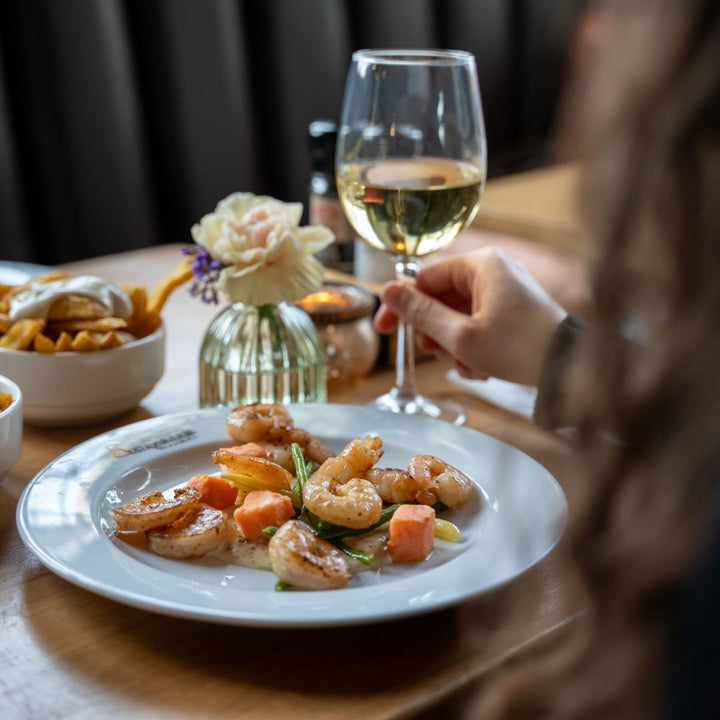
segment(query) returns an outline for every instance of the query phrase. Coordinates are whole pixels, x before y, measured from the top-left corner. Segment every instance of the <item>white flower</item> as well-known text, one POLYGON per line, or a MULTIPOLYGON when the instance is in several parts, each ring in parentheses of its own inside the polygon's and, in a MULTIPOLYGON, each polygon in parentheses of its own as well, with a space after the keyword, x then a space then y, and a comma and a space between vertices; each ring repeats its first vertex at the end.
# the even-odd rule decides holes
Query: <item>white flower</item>
POLYGON ((259 305, 295 300, 319 289, 322 284, 323 268, 314 255, 334 241, 333 233, 324 226, 299 226, 303 206, 298 203, 284 203, 273 198, 246 193, 235 193, 219 202, 214 212, 203 217, 191 230, 193 239, 226 267, 220 273, 219 288, 231 302, 259 305))

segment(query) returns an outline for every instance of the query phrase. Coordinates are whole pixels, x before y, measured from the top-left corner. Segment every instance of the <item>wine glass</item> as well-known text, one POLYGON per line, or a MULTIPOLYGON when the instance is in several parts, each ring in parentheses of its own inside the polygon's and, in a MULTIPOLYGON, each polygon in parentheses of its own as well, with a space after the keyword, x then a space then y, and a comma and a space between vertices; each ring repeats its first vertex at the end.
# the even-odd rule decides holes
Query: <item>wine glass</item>
MULTIPOLYGON (((360 50, 353 54, 345 88, 336 152, 337 189, 346 215, 360 237, 371 246, 392 255, 398 279, 414 280, 422 257, 448 247, 473 218, 485 184, 487 156, 484 123, 474 56, 468 52, 449 50, 360 50)), ((451 401, 432 400, 419 394, 416 386, 413 327, 402 322, 398 328, 395 388, 375 400, 376 407, 398 413, 427 416, 461 424, 466 420, 462 406, 451 401)))

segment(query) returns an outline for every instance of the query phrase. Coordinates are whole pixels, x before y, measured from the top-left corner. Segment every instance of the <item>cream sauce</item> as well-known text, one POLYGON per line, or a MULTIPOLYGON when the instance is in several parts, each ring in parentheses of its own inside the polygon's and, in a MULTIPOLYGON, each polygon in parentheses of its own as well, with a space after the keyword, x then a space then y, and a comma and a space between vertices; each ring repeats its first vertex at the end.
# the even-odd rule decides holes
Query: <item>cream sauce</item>
MULTIPOLYGON (((269 543, 264 541, 254 542, 247 542, 239 540, 232 543, 224 549, 214 552, 213 555, 229 563, 249 568, 272 571, 269 554, 269 543)), ((360 536, 346 538, 345 544, 357 550, 373 554, 373 561, 370 566, 347 557, 352 572, 357 573, 391 563, 391 559, 386 549, 387 537, 387 526, 360 536)))
POLYGON ((229 563, 230 563, 254 569, 271 571, 271 565, 269 556, 268 543, 263 541, 257 542, 248 542, 238 541, 230 545, 227 549, 215 552, 214 555, 229 563))
POLYGON ((45 283, 35 283, 20 292, 10 300, 9 318, 14 321, 27 318, 47 318, 51 306, 60 297, 71 294, 84 296, 92 298, 106 307, 113 317, 126 318, 132 314, 132 304, 128 296, 116 286, 101 278, 93 276, 79 276, 45 283))
POLYGON ((386 525, 363 535, 345 538, 344 542, 347 546, 360 551, 372 554, 373 560, 370 566, 364 564, 357 561, 352 561, 352 568, 354 572, 369 569, 391 563, 392 561, 386 548, 388 537, 388 530, 386 525))

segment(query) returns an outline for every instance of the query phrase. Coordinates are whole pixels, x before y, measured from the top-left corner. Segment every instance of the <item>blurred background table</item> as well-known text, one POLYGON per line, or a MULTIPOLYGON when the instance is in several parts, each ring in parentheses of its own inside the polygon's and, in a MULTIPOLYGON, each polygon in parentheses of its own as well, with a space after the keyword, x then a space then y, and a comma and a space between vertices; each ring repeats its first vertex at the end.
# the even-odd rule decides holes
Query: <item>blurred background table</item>
POLYGON ((580 170, 576 164, 567 163, 497 178, 488 183, 477 214, 473 222, 473 228, 514 236, 573 253, 581 253, 583 248, 581 242, 581 224, 578 214, 575 199, 580 170))
MULTIPOLYGON (((561 633, 573 615, 561 603, 568 582, 554 554, 515 581, 470 603, 419 617, 371 626, 314 630, 277 630, 218 626, 156 615, 115 603, 74 586, 46 570, 23 545, 15 527, 14 512, 22 490, 45 464, 76 444, 108 429, 150 417, 197 408, 197 356, 202 333, 217 309, 197 301, 181 288, 172 295, 163 315, 167 328, 166 372, 163 378, 137 410, 101 426, 66 429, 45 429, 26 426, 21 458, 0 488, 0 635, 0 718, 23 718, 184 718, 287 719, 361 718, 365 720, 410 717, 440 703, 428 716, 447 717, 488 674, 519 654, 529 652, 561 633)), ((467 425, 513 445, 540 461, 568 489, 575 474, 572 447, 563 437, 541 431, 528 420, 466 394, 446 381, 447 365, 428 359, 417 365, 421 390, 461 401, 467 410, 467 425)), ((163 245, 65 265, 72 273, 94 273, 115 281, 152 285, 181 259, 178 245, 163 245)), ((354 383, 331 388, 329 401, 363 405, 392 384, 392 370, 380 370, 354 383)), ((479 235, 475 240, 491 242, 494 235, 479 235)))

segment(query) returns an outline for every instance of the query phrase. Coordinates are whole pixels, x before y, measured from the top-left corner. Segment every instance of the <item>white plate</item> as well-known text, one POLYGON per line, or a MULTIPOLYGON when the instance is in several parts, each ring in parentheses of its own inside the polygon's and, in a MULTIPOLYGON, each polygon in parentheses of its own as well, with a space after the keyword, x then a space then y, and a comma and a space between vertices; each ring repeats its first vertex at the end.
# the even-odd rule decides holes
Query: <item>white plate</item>
POLYGON ((390 565, 356 574, 347 589, 318 592, 274 592, 275 576, 269 572, 245 568, 210 557, 187 561, 165 559, 117 540, 112 534, 112 506, 150 491, 164 491, 189 479, 192 475, 213 470, 210 451, 229 442, 224 430, 225 409, 207 410, 157 418, 118 428, 75 447, 44 468, 25 489, 17 509, 17 525, 25 543, 49 569, 75 584, 122 603, 165 614, 228 624, 283 627, 326 626, 366 623, 422 613, 459 603, 513 579, 538 561, 556 544, 564 528, 567 508, 561 488, 542 466, 526 455, 478 432, 433 420, 398 416, 368 408, 334 404, 288 406, 298 426, 317 434, 332 450, 339 451, 351 438, 377 432, 386 448, 380 466, 403 466, 413 454, 432 453, 467 472, 479 487, 462 511, 446 514, 463 530, 460 543, 440 543, 425 563, 390 565))
POLYGON ((0 261, 0 284, 13 285, 18 285, 24 283, 30 278, 37 275, 47 273, 55 269, 44 265, 14 261, 0 261))

